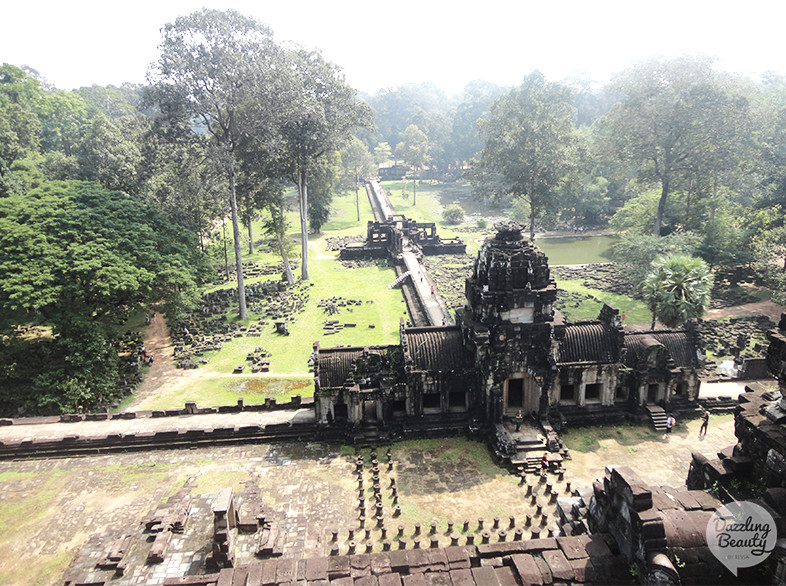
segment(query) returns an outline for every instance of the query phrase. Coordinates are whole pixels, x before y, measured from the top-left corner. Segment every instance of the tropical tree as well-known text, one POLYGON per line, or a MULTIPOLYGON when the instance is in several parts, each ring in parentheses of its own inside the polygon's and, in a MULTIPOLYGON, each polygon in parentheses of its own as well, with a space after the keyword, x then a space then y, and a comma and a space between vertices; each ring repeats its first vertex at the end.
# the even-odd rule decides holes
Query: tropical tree
POLYGON ((357 221, 360 222, 359 197, 359 189, 364 178, 369 177, 376 174, 377 169, 372 155, 365 144, 360 139, 353 137, 340 151, 342 171, 347 185, 351 185, 355 192, 356 198, 356 203, 357 221))
POLYGON ((723 169, 731 166, 729 158, 746 123, 748 106, 747 100, 734 90, 729 80, 713 71, 711 61, 704 59, 685 57, 663 61, 650 60, 624 72, 611 84, 610 91, 623 97, 602 120, 601 131, 611 152, 620 159, 635 166, 643 178, 659 181, 660 193, 652 234, 660 235, 667 201, 678 182, 698 173, 711 178, 720 175, 723 169))
POLYGON ((475 80, 466 86, 461 95, 461 101, 458 105, 452 119, 451 132, 446 149, 446 156, 456 166, 460 168, 469 161, 480 153, 484 145, 479 132, 478 123, 480 119, 488 116, 489 110, 494 101, 503 93, 503 89, 489 82, 475 80))
POLYGON ((264 85, 258 80, 271 78, 276 68, 272 65, 277 52, 271 32, 257 21, 230 10, 222 11, 204 9, 187 16, 178 18, 164 27, 160 59, 151 66, 150 81, 160 86, 156 94, 162 101, 175 100, 178 106, 165 105, 161 107, 189 115, 194 125, 203 131, 212 145, 206 152, 213 163, 227 178, 233 233, 240 319, 246 319, 247 312, 243 277, 240 226, 236 188, 238 163, 237 151, 244 129, 240 123, 240 112, 248 101, 259 96, 252 93, 264 85))
POLYGON ((660 257, 652 263, 651 270, 642 283, 642 296, 653 315, 652 330, 657 319, 670 328, 677 327, 688 319, 702 317, 709 307, 713 279, 707 264, 700 258, 677 254, 660 257))
POLYGON ((391 158, 393 154, 390 145, 386 142, 380 142, 374 149, 374 159, 378 166, 379 165, 387 163, 391 158))
POLYGON ((415 125, 411 124, 404 130, 404 140, 396 146, 396 153, 405 163, 415 168, 415 176, 413 180, 413 206, 416 205, 416 189, 417 177, 420 170, 429 160, 429 143, 427 135, 415 125))
MULTIPOLYGON (((52 330, 46 367, 36 374, 32 383, 33 393, 26 399, 45 411, 90 409, 115 397, 117 393, 118 365, 117 351, 112 345, 115 329, 133 312, 163 300, 168 317, 175 319, 195 304, 197 297, 196 284, 199 269, 204 266, 193 236, 169 222, 163 214, 151 205, 117 191, 109 191, 93 183, 73 182, 50 182, 23 195, 13 194, 0 199, 0 346, 14 338, 16 327, 39 322, 52 330)), ((10 398, 1 397, 0 407, 10 398)))
POLYGON ((562 84, 547 82, 542 74, 536 71, 524 79, 523 84, 497 100, 492 107, 489 118, 480 122, 481 132, 486 141, 480 157, 467 175, 476 193, 482 196, 490 195, 492 199, 521 198, 529 205, 529 219, 530 237, 534 238, 535 219, 553 207, 559 190, 574 167, 574 152, 576 140, 573 124, 573 101, 570 89, 562 84))
POLYGON ((280 89, 280 103, 278 107, 277 155, 289 178, 298 188, 302 246, 301 278, 308 281, 308 250, 309 216, 308 185, 310 177, 322 157, 340 149, 357 129, 371 126, 371 112, 369 107, 358 99, 357 92, 345 82, 343 74, 338 67, 324 59, 319 53, 299 49, 286 52, 284 70, 285 80, 280 89))

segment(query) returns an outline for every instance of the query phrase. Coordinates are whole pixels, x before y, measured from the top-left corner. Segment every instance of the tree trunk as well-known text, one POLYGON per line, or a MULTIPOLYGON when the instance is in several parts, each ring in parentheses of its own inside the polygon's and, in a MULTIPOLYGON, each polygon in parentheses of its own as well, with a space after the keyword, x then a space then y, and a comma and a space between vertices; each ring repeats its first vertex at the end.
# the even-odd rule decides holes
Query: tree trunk
POLYGON ((222 216, 222 226, 224 247, 225 269, 225 275, 227 280, 229 280, 228 261, 227 239, 226 234, 226 229, 225 216, 222 216))
POLYGON ((651 326, 651 330, 654 330, 656 325, 656 316, 654 312, 653 313, 653 314, 651 326))
POLYGON ((290 286, 295 284, 295 280, 288 257, 286 253, 286 247, 284 246, 283 237, 280 232, 276 231, 276 238, 282 260, 284 267, 287 282, 290 286))
POLYGON ((417 177, 413 178, 413 204, 411 205, 415 206, 416 204, 416 187, 417 177))
POLYGON ((302 257, 301 276, 302 280, 309 280, 308 267, 308 208, 307 181, 306 172, 303 168, 298 171, 298 179, 297 183, 298 187, 300 203, 301 234, 302 242, 302 257))
POLYGON ((529 225, 530 241, 534 243, 535 229, 535 212, 534 207, 530 201, 530 220, 529 225))
POLYGON ((359 200, 359 188, 358 186, 359 182, 359 178, 356 173, 355 189, 356 196, 356 200, 357 221, 360 222, 359 200))
POLYGON ((669 192, 669 177, 664 177, 662 180, 662 191, 658 206, 653 234, 656 236, 660 236, 663 218, 666 203, 669 192))
POLYGON ((246 319, 248 315, 246 306, 245 293, 242 265, 242 259, 240 235, 240 228, 239 224, 235 182, 235 174, 234 170, 230 170, 229 174, 230 192, 230 202, 234 244, 239 310, 239 316, 241 320, 246 319))
POLYGON ((248 233, 248 237, 249 241, 248 243, 249 251, 249 255, 253 254, 254 250, 253 246, 254 246, 253 242, 252 225, 252 221, 250 216, 249 215, 248 226, 247 225, 248 233))

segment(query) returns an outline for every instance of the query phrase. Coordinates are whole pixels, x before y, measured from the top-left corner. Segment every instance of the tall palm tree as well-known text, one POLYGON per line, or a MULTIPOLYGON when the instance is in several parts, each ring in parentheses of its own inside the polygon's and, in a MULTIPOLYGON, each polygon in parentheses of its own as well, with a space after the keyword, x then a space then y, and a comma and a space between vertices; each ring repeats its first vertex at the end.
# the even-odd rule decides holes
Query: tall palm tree
POLYGON ((702 316, 709 308, 713 278, 707 265, 702 259, 682 254, 673 254, 660 257, 653 262, 649 273, 642 284, 642 295, 653 315, 652 330, 657 319, 670 328, 678 326, 688 319, 702 316))

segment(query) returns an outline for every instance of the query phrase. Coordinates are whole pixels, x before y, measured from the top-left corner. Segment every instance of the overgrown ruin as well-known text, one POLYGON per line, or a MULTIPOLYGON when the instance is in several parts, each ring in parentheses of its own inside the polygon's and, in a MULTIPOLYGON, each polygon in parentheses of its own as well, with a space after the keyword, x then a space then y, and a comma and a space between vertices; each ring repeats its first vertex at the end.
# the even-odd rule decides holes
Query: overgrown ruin
POLYGON ((358 437, 404 437, 432 427, 462 429, 470 426, 488 429, 512 419, 521 411, 546 430, 555 425, 619 419, 626 413, 640 411, 647 405, 673 406, 696 400, 699 390, 698 372, 703 356, 695 322, 682 329, 644 332, 625 331, 617 309, 605 305, 596 320, 568 323, 553 307, 558 290, 544 254, 524 238, 519 224, 500 224, 496 236, 486 241, 479 253, 472 274, 466 280, 466 306, 456 314, 456 325, 409 328, 401 323, 399 344, 390 346, 323 348, 315 343, 315 408, 319 425, 345 428, 358 437))

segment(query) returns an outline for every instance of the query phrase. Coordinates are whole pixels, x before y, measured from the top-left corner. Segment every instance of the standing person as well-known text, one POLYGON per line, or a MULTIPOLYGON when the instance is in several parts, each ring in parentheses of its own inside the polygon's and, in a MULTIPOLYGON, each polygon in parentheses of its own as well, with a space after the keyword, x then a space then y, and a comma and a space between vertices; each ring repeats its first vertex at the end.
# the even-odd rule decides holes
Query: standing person
POLYGON ((549 463, 548 460, 548 453, 544 453, 544 454, 541 460, 541 476, 545 476, 546 475, 549 463))
POLYGON ((705 437, 707 433, 708 428, 709 416, 709 412, 705 410, 702 418, 702 422, 699 433, 699 437, 705 437))
POLYGON ((676 425, 676 420, 671 414, 667 417, 666 424, 666 429, 665 436, 670 436, 673 426, 676 425))
POLYGON ((516 428, 516 432, 520 432, 520 426, 523 421, 523 414, 522 410, 519 409, 516 414, 515 416, 516 428))

